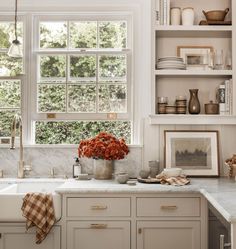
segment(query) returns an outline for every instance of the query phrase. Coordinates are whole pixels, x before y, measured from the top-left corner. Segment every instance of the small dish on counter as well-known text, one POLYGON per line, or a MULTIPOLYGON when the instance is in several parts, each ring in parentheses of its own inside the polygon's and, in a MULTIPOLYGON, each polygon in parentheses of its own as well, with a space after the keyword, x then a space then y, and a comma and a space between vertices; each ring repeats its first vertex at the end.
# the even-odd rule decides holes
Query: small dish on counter
POLYGON ((127 183, 127 182, 129 179, 129 174, 124 172, 122 173, 120 173, 116 174, 116 181, 121 184, 123 184, 127 183))
POLYGON ((180 168, 165 168, 163 171, 163 175, 164 173, 166 177, 176 177, 180 175, 181 175, 182 171, 182 169, 180 168))
POLYGON ((78 177, 74 179, 79 180, 91 180, 91 177, 87 174, 78 174, 78 177))

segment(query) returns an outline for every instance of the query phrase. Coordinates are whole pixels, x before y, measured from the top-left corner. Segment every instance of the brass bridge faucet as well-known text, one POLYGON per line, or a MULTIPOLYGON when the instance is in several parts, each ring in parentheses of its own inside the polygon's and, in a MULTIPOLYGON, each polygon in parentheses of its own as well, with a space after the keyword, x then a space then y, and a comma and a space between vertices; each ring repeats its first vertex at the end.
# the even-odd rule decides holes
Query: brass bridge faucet
POLYGON ((24 157, 23 152, 24 154, 23 141, 23 134, 22 123, 22 119, 20 115, 16 114, 15 114, 12 122, 11 129, 11 145, 10 149, 15 149, 15 145, 16 129, 19 129, 20 143, 20 149, 19 147, 20 152, 20 156, 18 164, 17 173, 17 177, 20 178, 24 178, 25 176, 25 171, 30 171, 31 169, 31 167, 30 166, 26 166, 24 162, 24 157))

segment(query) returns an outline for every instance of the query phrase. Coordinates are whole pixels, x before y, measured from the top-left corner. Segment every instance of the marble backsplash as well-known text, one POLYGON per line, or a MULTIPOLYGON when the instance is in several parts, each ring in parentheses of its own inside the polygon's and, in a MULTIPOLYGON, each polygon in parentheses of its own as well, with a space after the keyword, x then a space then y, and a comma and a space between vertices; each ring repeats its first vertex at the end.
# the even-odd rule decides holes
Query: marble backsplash
MULTIPOLYGON (((74 159, 77 155, 77 147, 69 148, 64 148, 52 147, 46 146, 48 147, 28 147, 24 149, 24 160, 26 165, 31 165, 32 170, 27 177, 50 177, 50 171, 53 167, 55 170, 55 177, 72 177, 72 167, 74 163, 74 159)), ((130 148, 130 152, 126 158, 122 160, 115 161, 115 172, 125 171, 129 173, 130 177, 137 177, 138 173, 142 167, 142 147, 135 146, 130 148)), ((4 177, 17 177, 17 163, 19 159, 19 149, 11 150, 8 148, 0 148, 0 170, 3 170, 4 177)), ((92 174, 93 170, 93 160, 84 158, 81 161, 82 168, 82 172, 92 174)))

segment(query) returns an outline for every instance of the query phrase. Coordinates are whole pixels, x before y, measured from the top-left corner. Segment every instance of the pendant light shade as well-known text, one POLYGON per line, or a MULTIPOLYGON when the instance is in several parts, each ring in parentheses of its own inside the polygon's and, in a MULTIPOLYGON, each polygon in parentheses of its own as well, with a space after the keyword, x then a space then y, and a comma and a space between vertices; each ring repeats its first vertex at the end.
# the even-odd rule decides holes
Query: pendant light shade
POLYGON ((13 42, 12 40, 12 43, 9 49, 8 54, 9 57, 18 58, 22 58, 23 56, 22 46, 20 42, 18 40, 14 40, 13 42))
POLYGON ((22 46, 19 40, 18 41, 17 32, 17 9, 18 5, 17 4, 17 0, 15 0, 15 31, 14 29, 15 33, 15 40, 13 40, 8 52, 8 56, 10 57, 17 58, 22 58, 23 56, 22 46))

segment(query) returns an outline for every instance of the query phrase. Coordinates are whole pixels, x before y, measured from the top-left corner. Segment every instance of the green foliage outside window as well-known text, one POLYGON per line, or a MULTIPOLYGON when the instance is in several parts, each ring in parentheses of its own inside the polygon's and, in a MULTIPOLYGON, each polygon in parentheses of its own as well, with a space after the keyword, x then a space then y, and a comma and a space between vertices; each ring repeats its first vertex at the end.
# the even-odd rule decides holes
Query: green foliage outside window
MULTIPOLYGON (((49 54, 39 56, 39 69, 38 82, 30 82, 37 85, 38 112, 86 113, 127 112, 127 107, 126 56, 122 55, 106 54, 102 55, 88 54, 81 55, 49 54)), ((121 49, 127 47, 127 26, 126 22, 120 21, 105 21, 101 22, 91 21, 81 21, 77 22, 41 22, 39 27, 40 39, 39 43, 40 49, 44 49, 49 51, 55 49, 78 49, 82 48, 97 49, 121 49), (68 30, 70 35, 68 40, 68 30)), ((91 137, 102 131, 110 132, 116 136, 125 138, 127 143, 131 142, 131 121, 93 121, 45 122, 37 121, 35 127, 36 144, 77 144, 82 139, 91 137)), ((15 113, 21 114, 21 82, 18 80, 0 80, 0 136, 10 136, 10 127, 15 113)), ((7 54, 8 49, 14 37, 14 23, 6 22, 0 22, 0 76, 15 76, 23 73, 23 60, 10 58, 7 54)), ((20 22, 18 33, 19 39, 23 44, 23 25, 20 22)))
POLYGON ((128 121, 76 121, 72 122, 36 122, 35 128, 36 130, 36 144, 77 144, 83 139, 92 137, 102 131, 105 131, 114 135, 119 138, 124 138, 128 144, 132 141, 130 139, 131 129, 131 123, 128 121))

